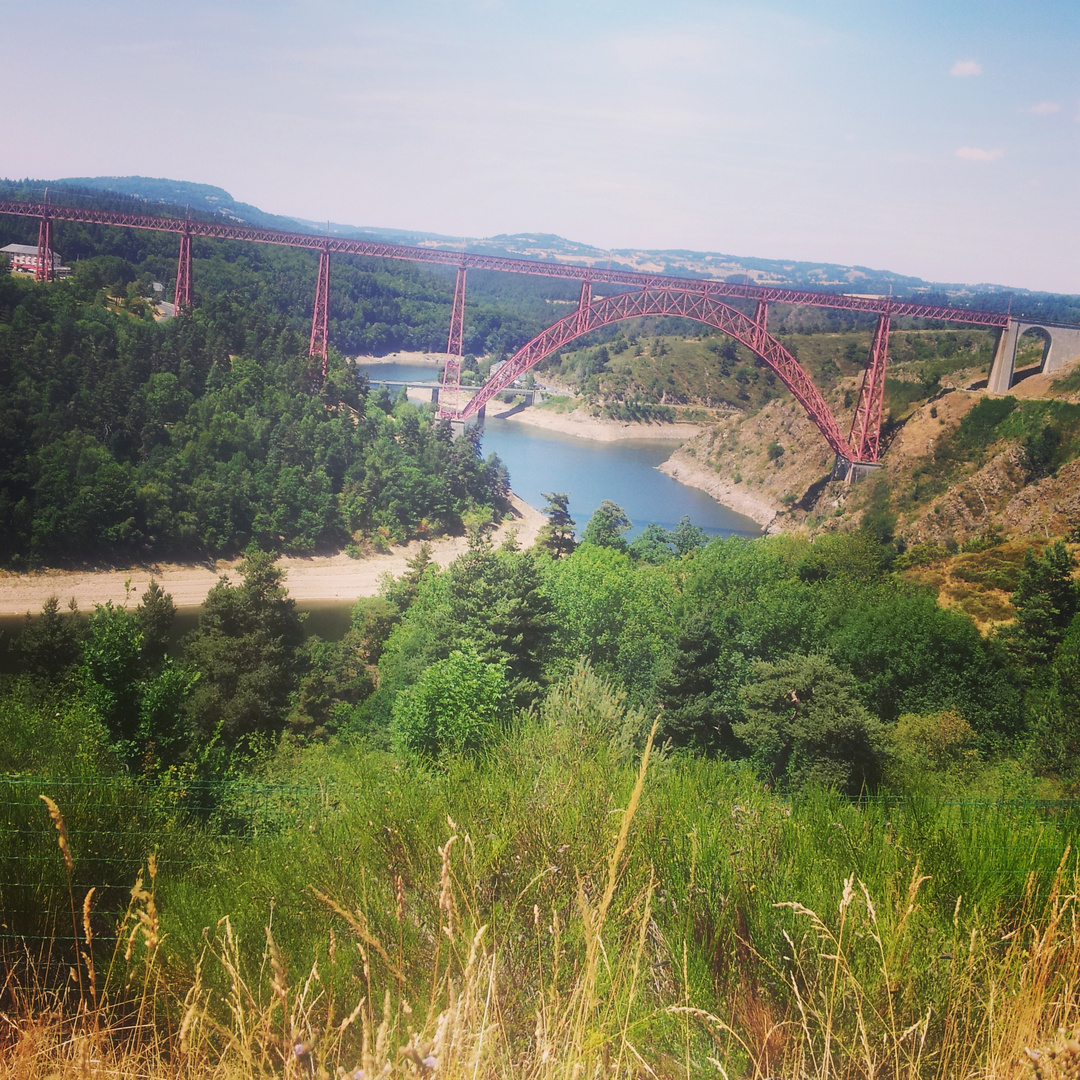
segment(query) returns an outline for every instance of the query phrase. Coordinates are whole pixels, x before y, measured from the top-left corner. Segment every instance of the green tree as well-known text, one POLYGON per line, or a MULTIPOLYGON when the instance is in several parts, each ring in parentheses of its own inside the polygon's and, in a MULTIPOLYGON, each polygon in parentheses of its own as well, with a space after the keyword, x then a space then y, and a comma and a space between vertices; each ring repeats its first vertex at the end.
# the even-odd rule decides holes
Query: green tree
POLYGON ((204 740, 219 732, 226 746, 237 746, 256 734, 275 736, 282 731, 298 672, 297 653, 303 638, 302 622, 284 586, 284 571, 275 566, 275 556, 251 547, 240 567, 242 582, 234 587, 225 576, 208 592, 197 628, 185 641, 185 661, 201 675, 186 703, 194 728, 204 740))
POLYGON ((154 675, 142 684, 139 705, 139 724, 131 755, 133 759, 141 759, 142 771, 149 774, 155 773, 166 767, 178 764, 186 759, 191 749, 191 726, 183 705, 200 675, 174 663, 167 655, 161 662, 154 675))
POLYGON ((576 524, 568 509, 568 494, 563 492, 543 493, 543 497, 547 502, 544 512, 547 520, 537 536, 536 547, 549 552, 556 558, 572 553, 576 545, 574 534, 576 524))
POLYGON ((702 528, 692 523, 687 515, 683 515, 676 527, 669 535, 669 540, 674 547, 677 555, 682 556, 693 553, 705 545, 708 541, 707 535, 702 528))
POLYGON ((731 750, 733 743, 731 724, 742 717, 737 688, 745 675, 745 662, 739 654, 724 649, 712 625, 712 613, 707 610, 694 610, 681 620, 674 650, 657 679, 657 700, 662 710, 658 737, 679 746, 692 746, 705 751, 731 750))
POLYGON ((421 543, 417 551, 406 563, 406 572, 397 579, 390 579, 382 590, 386 600, 393 604, 399 613, 404 614, 416 599, 422 579, 429 570, 438 570, 431 557, 431 545, 426 541, 421 543))
POLYGON ((371 724, 385 723, 393 696, 417 681, 430 665, 447 657, 452 650, 472 647, 485 662, 504 665, 513 703, 520 708, 531 704, 546 681, 545 671, 555 630, 551 600, 547 597, 534 553, 505 549, 493 550, 489 541, 474 533, 469 550, 442 572, 428 572, 420 584, 417 598, 387 639, 379 664, 379 689, 363 712, 371 724))
POLYGON ((1050 474, 1054 469, 1062 439, 1062 433, 1059 426, 1047 422, 1037 434, 1028 435, 1021 450, 1026 482, 1030 483, 1050 474))
POLYGON ((1049 678, 1034 696, 1032 711, 1034 715, 1031 727, 1028 756, 1039 772, 1052 774, 1066 781, 1073 792, 1080 791, 1080 613, 1074 617, 1055 654, 1049 678))
POLYGON ((331 642, 312 637, 303 644, 298 661, 302 671, 286 723, 290 732, 305 740, 325 739, 346 724, 352 717, 355 706, 372 692, 373 684, 366 666, 366 657, 361 638, 356 630, 351 630, 339 641, 331 642))
POLYGON ((612 501, 605 498, 587 523, 581 542, 601 546, 611 547, 619 551, 625 551, 628 546, 622 534, 633 526, 622 508, 612 501))
POLYGON ((504 668, 501 664, 485 663, 474 649, 452 650, 446 659, 437 662, 425 670, 416 684, 399 694, 392 707, 394 728, 403 746, 413 752, 435 758, 444 752, 459 753, 478 750, 490 744, 507 704, 507 687, 504 668))
POLYGON ((15 644, 15 651, 21 670, 43 679, 55 679, 72 671, 78 663, 81 655, 77 610, 73 600, 69 615, 60 614, 58 597, 52 596, 45 601, 40 615, 35 618, 28 614, 24 627, 15 644))
POLYGON ((657 675, 672 646, 682 608, 673 577, 663 566, 636 565, 629 556, 610 547, 587 544, 578 548, 570 558, 546 563, 544 590, 555 605, 555 638, 553 646, 558 674, 564 674, 580 657, 588 660, 600 675, 624 687, 632 705, 641 707, 652 700, 657 675))
POLYGON ((140 601, 135 613, 142 635, 142 648, 144 660, 149 668, 157 668, 164 660, 168 647, 176 614, 176 608, 171 596, 162 589, 155 579, 151 580, 140 601))
POLYGON ((86 698, 102 718, 114 743, 129 760, 139 753, 139 725, 143 686, 142 632, 135 614, 109 603, 97 606, 89 619, 79 676, 86 698))
POLYGON ((661 526, 655 523, 650 523, 628 546, 627 551, 636 560, 653 565, 659 565, 670 560, 673 556, 671 544, 671 534, 661 526))
POLYGON ((886 727, 861 704, 855 679, 825 656, 795 654, 775 663, 758 662, 752 666, 752 678, 744 689, 745 719, 733 725, 733 732, 746 746, 761 775, 772 783, 788 787, 826 786, 853 796, 879 783, 886 747, 886 727))
POLYGON ((1041 557, 1035 555, 1033 549, 1028 549, 1019 575, 1016 592, 1009 598, 1017 609, 1016 624, 1005 635, 1011 647, 1024 663, 1038 665, 1048 663, 1061 641, 1078 609, 1078 589, 1071 576, 1077 564, 1061 539, 1047 548, 1041 557))
POLYGON ((393 629, 401 620, 401 613, 397 605, 384 597, 360 598, 351 610, 351 625, 358 638, 358 646, 366 663, 374 665, 378 663, 386 641, 393 629))

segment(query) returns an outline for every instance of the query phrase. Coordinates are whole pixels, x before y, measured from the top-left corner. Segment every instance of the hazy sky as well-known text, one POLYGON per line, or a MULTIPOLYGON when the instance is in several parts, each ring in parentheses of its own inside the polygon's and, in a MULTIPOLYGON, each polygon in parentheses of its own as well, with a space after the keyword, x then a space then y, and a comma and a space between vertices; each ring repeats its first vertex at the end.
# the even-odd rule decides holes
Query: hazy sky
POLYGON ((940 281, 985 282, 1080 293, 1080 2, 1076 0, 364 0, 185 0, 155 5, 105 0, 0 0, 8 77, 0 123, 0 173, 14 178, 138 174, 213 183, 266 210, 320 220, 478 236, 527 231, 549 232, 605 247, 679 248, 866 265, 940 281))

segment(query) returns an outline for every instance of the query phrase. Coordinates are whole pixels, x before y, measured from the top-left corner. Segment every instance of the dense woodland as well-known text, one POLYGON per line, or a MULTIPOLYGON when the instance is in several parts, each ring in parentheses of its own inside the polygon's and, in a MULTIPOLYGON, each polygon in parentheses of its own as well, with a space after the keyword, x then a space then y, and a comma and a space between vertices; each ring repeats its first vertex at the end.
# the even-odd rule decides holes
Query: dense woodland
POLYGON ((335 353, 326 382, 319 385, 300 332, 253 297, 243 299, 228 291, 196 316, 155 323, 146 308, 131 264, 115 256, 83 259, 68 280, 49 287, 0 274, 0 512, 4 520, 0 558, 9 565, 167 554, 194 557, 242 550, 251 539, 279 550, 305 551, 367 541, 380 534, 386 541, 458 529, 469 515, 490 516, 506 491, 506 475, 496 461, 479 461, 476 442, 452 440, 448 428, 434 427, 415 407, 369 394, 366 386, 335 353))

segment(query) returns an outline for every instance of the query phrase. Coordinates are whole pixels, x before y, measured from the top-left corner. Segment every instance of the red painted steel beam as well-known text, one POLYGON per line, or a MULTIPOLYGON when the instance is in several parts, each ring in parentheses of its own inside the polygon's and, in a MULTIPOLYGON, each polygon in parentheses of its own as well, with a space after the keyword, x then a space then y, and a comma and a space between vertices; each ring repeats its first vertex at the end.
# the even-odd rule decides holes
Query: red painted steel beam
POLYGON ((330 253, 324 248, 320 253, 315 302, 313 310, 312 327, 308 356, 321 359, 321 373, 324 380, 327 373, 328 333, 329 281, 330 253))
POLYGON ((443 371, 442 386, 442 399, 447 401, 449 394, 456 403, 460 384, 460 376, 463 353, 464 322, 467 270, 464 265, 460 265, 457 270, 447 347, 447 356, 443 371))
POLYGON ((878 462, 879 450, 890 324, 890 316, 886 313, 880 316, 874 335, 855 413, 853 418, 849 441, 857 455, 857 460, 865 462, 878 462))
POLYGON ((588 320, 588 309, 592 303, 591 286, 591 279, 587 279, 582 282, 577 311, 579 330, 579 334, 583 334, 587 332, 586 328, 588 320))
POLYGON ((893 300, 886 297, 871 297, 779 287, 734 284, 726 282, 589 267, 551 261, 518 259, 448 250, 325 237, 308 233, 296 233, 213 221, 207 222, 47 204, 0 201, 0 213, 41 218, 46 211, 54 221, 71 221, 182 233, 188 229, 195 236, 270 243, 288 247, 321 250, 325 244, 330 252, 496 271, 606 284, 620 284, 643 289, 670 288, 700 293, 705 296, 815 306, 875 314, 889 310, 894 317, 902 316, 988 327, 1004 327, 1008 321, 1008 314, 893 300))
POLYGON ((51 282, 54 277, 54 272, 51 245, 51 223, 47 213, 43 213, 40 220, 39 229, 37 265, 35 269, 35 282, 51 282))
POLYGON ((505 389, 535 364, 582 334, 620 320, 660 315, 676 315, 710 325, 743 343, 772 368, 800 403, 835 452, 848 461, 856 459, 855 450, 844 436, 831 410, 807 373, 789 351, 765 329, 763 322, 715 299, 687 289, 656 288, 622 293, 592 301, 584 311, 575 311, 542 332, 524 346, 484 383, 475 396, 459 411, 440 403, 439 416, 466 419, 477 413, 496 394, 505 389))
POLYGON ((464 317, 467 269, 463 265, 458 267, 455 284, 455 291, 452 309, 447 348, 448 356, 463 357, 464 317))
POLYGON ((191 237, 189 233, 181 233, 174 297, 174 303, 175 313, 190 312, 193 308, 193 289, 191 243, 191 237))

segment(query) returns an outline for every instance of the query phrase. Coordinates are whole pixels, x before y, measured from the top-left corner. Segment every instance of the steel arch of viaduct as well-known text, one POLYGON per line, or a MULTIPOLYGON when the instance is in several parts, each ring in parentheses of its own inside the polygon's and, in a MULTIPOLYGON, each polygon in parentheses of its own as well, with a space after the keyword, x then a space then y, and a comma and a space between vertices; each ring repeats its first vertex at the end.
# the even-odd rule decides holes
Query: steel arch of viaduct
POLYGON ((791 353, 765 329, 764 305, 759 306, 758 316, 752 317, 700 292, 665 288, 648 288, 594 300, 546 329, 515 353, 459 412, 447 403, 441 404, 440 415, 465 419, 472 417, 493 397, 541 360, 574 339, 600 327, 622 320, 652 315, 675 315, 704 323, 738 340, 764 361, 790 390, 836 453, 850 462, 856 459, 856 453, 842 432, 830 408, 806 372, 791 353))

